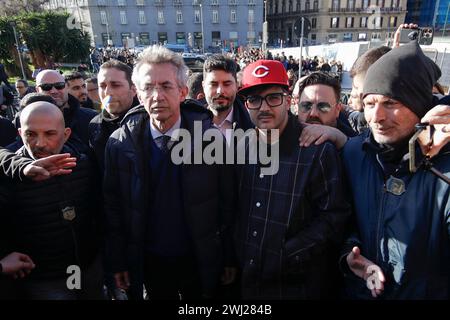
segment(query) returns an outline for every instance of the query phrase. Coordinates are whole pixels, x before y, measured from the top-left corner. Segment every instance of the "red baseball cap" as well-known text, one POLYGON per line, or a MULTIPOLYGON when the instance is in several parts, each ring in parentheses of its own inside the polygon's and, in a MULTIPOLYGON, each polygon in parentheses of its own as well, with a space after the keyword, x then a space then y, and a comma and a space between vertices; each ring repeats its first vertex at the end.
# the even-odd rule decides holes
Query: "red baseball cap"
POLYGON ((244 68, 243 73, 242 82, 242 86, 238 93, 245 94, 251 88, 262 85, 272 84, 276 85, 280 85, 284 87, 289 88, 289 83, 287 73, 282 63, 276 60, 259 60, 250 64, 244 68))

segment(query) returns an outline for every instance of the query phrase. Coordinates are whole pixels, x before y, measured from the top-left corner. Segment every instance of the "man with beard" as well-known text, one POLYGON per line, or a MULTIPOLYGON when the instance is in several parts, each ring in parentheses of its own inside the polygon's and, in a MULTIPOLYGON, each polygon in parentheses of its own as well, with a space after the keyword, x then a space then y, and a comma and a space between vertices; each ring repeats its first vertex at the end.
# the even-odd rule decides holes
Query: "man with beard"
POLYGON ((80 72, 74 72, 65 76, 65 80, 68 87, 68 93, 75 97, 80 103, 82 107, 91 109, 100 110, 100 104, 94 102, 89 98, 87 89, 87 85, 83 76, 80 72))
POLYGON ((241 101, 236 97, 238 88, 236 75, 238 66, 235 61, 222 55, 218 54, 210 57, 204 62, 203 81, 203 87, 208 108, 214 115, 213 120, 214 124, 224 135, 228 143, 231 137, 232 129, 240 128, 246 130, 253 127, 253 124, 241 101))
POLYGON ((300 140, 301 146, 308 146, 314 142, 318 145, 328 139, 335 144, 338 149, 344 145, 348 137, 352 137, 356 135, 342 111, 342 106, 340 102, 340 93, 341 89, 339 81, 335 78, 321 72, 314 72, 302 80, 299 85, 298 117, 301 123, 305 124, 306 126, 302 133, 300 140), (317 140, 317 131, 325 133, 328 131, 334 132, 328 135, 324 134, 317 140), (332 136, 335 140, 330 140, 328 136, 332 136))

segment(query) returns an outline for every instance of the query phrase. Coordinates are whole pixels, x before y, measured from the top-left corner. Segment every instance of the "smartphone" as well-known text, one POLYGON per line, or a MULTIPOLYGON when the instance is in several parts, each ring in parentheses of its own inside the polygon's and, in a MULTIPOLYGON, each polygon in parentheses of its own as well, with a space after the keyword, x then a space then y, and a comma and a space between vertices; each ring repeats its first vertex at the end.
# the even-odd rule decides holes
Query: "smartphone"
POLYGON ((419 44, 424 45, 431 45, 433 41, 434 33, 434 28, 432 27, 420 27, 416 29, 406 28, 402 28, 400 35, 400 43, 407 43, 414 40, 418 40, 419 44))

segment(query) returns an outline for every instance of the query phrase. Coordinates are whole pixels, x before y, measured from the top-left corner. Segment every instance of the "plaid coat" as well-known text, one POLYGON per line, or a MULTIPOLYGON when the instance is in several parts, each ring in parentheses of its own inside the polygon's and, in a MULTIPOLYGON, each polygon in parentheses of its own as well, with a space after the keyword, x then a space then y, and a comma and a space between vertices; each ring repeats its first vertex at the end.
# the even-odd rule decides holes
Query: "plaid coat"
POLYGON ((296 118, 290 114, 288 124, 280 138, 279 171, 274 175, 261 175, 259 165, 244 165, 238 169, 239 187, 238 197, 239 215, 236 231, 236 246, 242 273, 242 296, 247 299, 314 299, 330 297, 330 288, 335 284, 333 271, 337 272, 337 246, 341 238, 346 221, 350 214, 350 206, 345 192, 341 162, 334 145, 327 143, 318 146, 300 147, 298 140, 301 128, 296 118))

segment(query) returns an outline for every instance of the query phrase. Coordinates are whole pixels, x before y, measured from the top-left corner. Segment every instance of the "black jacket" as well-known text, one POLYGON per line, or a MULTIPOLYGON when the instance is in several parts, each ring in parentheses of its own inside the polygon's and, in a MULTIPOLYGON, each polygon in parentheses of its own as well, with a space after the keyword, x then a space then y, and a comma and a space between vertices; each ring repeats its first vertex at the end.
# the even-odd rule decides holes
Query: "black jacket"
MULTIPOLYGON (((96 184, 98 178, 90 161, 84 156, 65 146, 61 152, 69 152, 77 157, 77 165, 70 175, 57 176, 42 182, 10 180, 3 181, 0 187, 0 200, 2 225, 9 237, 6 244, 2 244, 3 248, 24 253, 30 256, 37 266, 28 277, 38 279, 67 278, 66 268, 70 265, 79 265, 82 269, 91 264, 97 252, 98 246, 97 214, 100 201, 96 184), (75 216, 69 217, 73 211, 75 216)), ((23 146, 16 154, 26 157, 31 158, 23 146)))
MULTIPOLYGON (((107 143, 105 155, 104 193, 105 203, 104 207, 107 221, 107 253, 108 266, 114 272, 129 271, 131 283, 130 295, 137 299, 142 299, 143 278, 143 258, 147 217, 152 213, 149 207, 149 179, 151 174, 147 160, 151 157, 150 150, 144 148, 144 134, 149 123, 149 116, 143 107, 139 106, 128 113, 122 122, 121 127, 112 134, 107 143)), ((233 207, 232 180, 233 174, 224 165, 188 164, 181 164, 181 180, 183 193, 183 202, 185 218, 192 238, 192 244, 197 262, 204 296, 214 296, 225 264, 230 266, 232 255, 232 240, 230 230, 232 222, 233 207)), ((186 124, 185 128, 193 135, 193 121, 201 121, 202 131, 212 128, 212 120, 208 111, 200 106, 185 103, 181 109, 182 123, 186 124)))
POLYGON ((255 127, 250 118, 250 116, 239 96, 236 96, 236 98, 234 102, 233 115, 233 128, 236 129, 242 129, 245 131, 248 129, 253 128, 255 127))
MULTIPOLYGON (((120 117, 114 117, 109 114, 105 109, 101 109, 103 110, 98 114, 90 121, 88 129, 89 133, 89 143, 94 152, 97 163, 102 173, 104 168, 104 159, 105 147, 110 136, 115 130, 119 128, 120 124, 126 113, 127 112, 123 113, 120 117)), ((133 102, 129 109, 127 111, 131 110, 134 107, 139 105, 138 97, 134 97, 133 102)))
POLYGON ((16 138, 18 135, 18 133, 12 122, 8 120, 1 117, 0 118, 0 146, 6 146, 14 142, 16 138))

